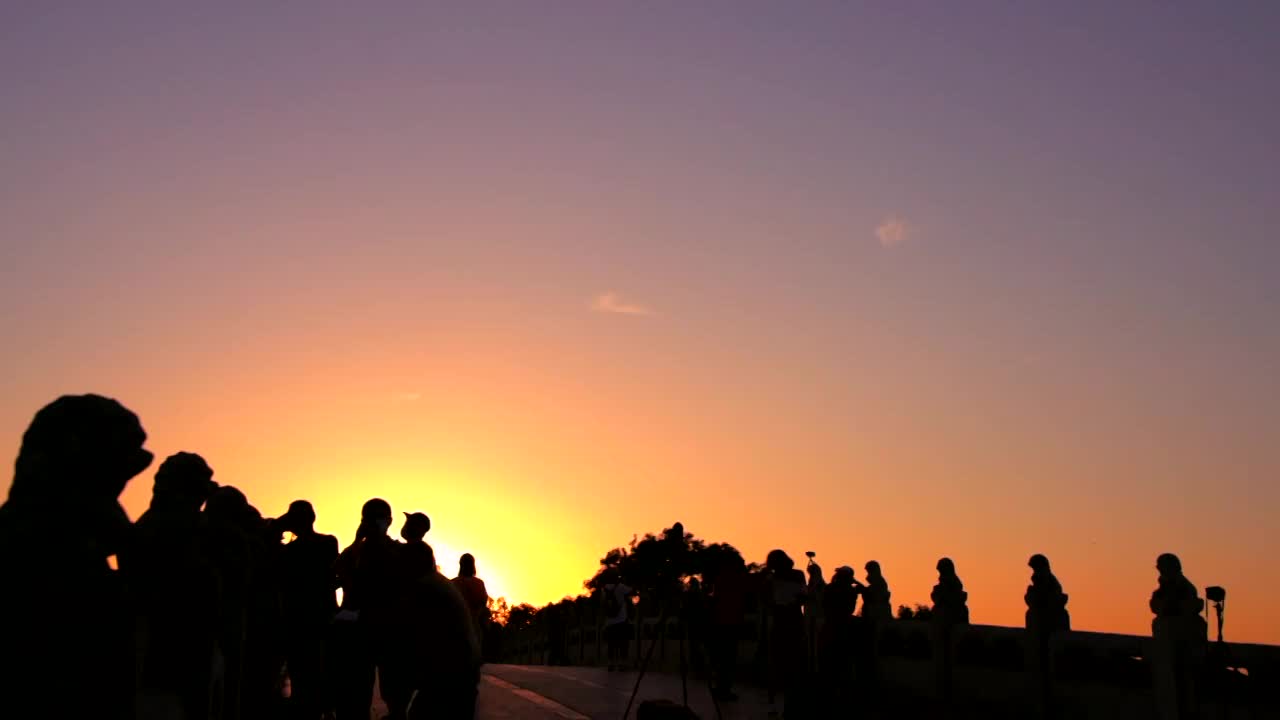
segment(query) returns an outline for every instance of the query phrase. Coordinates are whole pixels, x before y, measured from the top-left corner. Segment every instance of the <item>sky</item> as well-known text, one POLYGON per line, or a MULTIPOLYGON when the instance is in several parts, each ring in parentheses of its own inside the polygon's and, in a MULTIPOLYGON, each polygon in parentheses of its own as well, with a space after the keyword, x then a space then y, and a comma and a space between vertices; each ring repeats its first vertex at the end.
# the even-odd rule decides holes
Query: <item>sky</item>
MULTIPOLYGON (((1227 639, 1280 644, 1277 510, 1280 506, 1280 141, 1280 6, 1275 3, 597 2, 315 2, 6 2, 0 9, 0 436, 11 458, 34 411, 62 393, 96 392, 118 398, 140 415, 156 455, 196 451, 268 516, 300 497, 314 501, 320 530, 351 541, 363 500, 384 496, 396 511, 427 511, 444 570, 470 550, 493 594, 538 604, 578 593, 606 550, 680 520, 700 538, 733 543, 756 562, 777 546, 799 559, 813 549, 826 569, 880 560, 897 604, 927 601, 938 557, 954 557, 976 623, 1021 624, 1029 554, 1050 556, 1078 629, 1148 633, 1157 554, 1178 552, 1192 583, 1227 587, 1227 639)), ((123 494, 134 518, 149 502, 154 465, 123 494)))

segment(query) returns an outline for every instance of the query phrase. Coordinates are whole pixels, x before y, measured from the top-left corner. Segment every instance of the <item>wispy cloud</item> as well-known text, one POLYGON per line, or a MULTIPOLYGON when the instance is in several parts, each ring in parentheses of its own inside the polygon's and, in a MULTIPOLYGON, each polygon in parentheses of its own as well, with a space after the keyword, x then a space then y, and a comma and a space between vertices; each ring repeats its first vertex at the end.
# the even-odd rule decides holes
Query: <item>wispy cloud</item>
POLYGON ((656 313, 647 306, 623 299, 618 293, 610 291, 598 295, 591 301, 591 308, 596 312, 637 316, 651 316, 656 313))
POLYGON ((421 392, 401 392, 394 397, 394 401, 400 403, 411 403, 419 401, 422 397, 421 392))
POLYGON ((896 216, 890 216, 879 223, 874 230, 876 238, 883 247, 893 247, 907 240, 913 229, 906 220, 896 216))

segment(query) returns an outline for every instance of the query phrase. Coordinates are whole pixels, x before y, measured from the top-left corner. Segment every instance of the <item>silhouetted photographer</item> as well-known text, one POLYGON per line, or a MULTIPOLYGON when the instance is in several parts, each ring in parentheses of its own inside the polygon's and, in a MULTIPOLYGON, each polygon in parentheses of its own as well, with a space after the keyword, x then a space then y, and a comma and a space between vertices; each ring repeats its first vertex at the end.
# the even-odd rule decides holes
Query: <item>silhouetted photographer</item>
POLYGON ((147 437, 136 415, 114 400, 94 395, 63 396, 38 411, 23 436, 7 501, 0 508, 0 562, 6 585, 0 596, 0 644, 7 659, 0 680, 0 717, 91 718, 121 720, 134 718, 135 660, 133 613, 120 577, 109 568, 108 559, 131 542, 132 526, 117 499, 129 481, 149 466, 154 456, 142 447, 147 437))

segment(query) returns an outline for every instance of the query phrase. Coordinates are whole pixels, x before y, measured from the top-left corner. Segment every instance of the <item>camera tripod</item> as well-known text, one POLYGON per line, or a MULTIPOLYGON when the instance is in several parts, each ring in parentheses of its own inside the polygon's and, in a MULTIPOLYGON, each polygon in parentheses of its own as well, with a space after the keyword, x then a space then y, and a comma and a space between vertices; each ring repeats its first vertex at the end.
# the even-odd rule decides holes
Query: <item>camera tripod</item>
POLYGON ((1212 674, 1213 682, 1210 689, 1222 705, 1222 716, 1227 717, 1232 714, 1231 703, 1234 698, 1230 679, 1238 670, 1229 645, 1224 641, 1223 633, 1225 606, 1225 590, 1220 587, 1208 587, 1206 591, 1206 597, 1209 601, 1205 609, 1205 619, 1208 620, 1210 603, 1216 615, 1217 636, 1216 641, 1209 641, 1207 649, 1208 667, 1212 674))
MULTIPOLYGON (((662 607, 653 637, 643 657, 637 677, 621 720, 627 720, 647 671, 650 661, 659 641, 665 636, 670 607, 673 604, 668 597, 661 597, 660 602, 662 607)), ((686 618, 677 593, 676 600, 677 610, 676 614, 678 637, 679 666, 682 692, 681 704, 685 709, 689 709, 688 696, 688 651, 689 639, 686 618)), ((717 720, 722 717, 719 701, 709 677, 705 684, 712 700, 717 720)))

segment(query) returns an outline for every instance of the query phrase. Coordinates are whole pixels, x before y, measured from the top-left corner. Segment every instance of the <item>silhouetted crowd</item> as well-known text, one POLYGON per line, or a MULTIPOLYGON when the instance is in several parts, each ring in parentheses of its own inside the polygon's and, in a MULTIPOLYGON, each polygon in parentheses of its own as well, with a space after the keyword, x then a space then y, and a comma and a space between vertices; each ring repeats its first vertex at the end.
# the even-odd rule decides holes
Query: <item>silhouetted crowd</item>
POLYGON ((113 399, 65 395, 39 411, 22 438, 8 501, 0 508, 0 564, 6 584, 0 595, 0 642, 7 664, 0 676, 0 717, 219 720, 274 718, 369 720, 376 682, 392 720, 474 717, 488 596, 470 555, 463 556, 456 579, 440 574, 432 549, 424 540, 431 523, 424 513, 406 513, 398 541, 391 538, 392 507, 376 497, 364 503, 353 543, 340 552, 337 538, 314 531, 315 513, 309 501, 297 500, 278 518, 265 518, 236 487, 216 483, 213 470, 200 455, 180 451, 159 465, 149 508, 132 524, 117 500, 127 483, 153 463, 139 418, 113 399))
MULTIPOLYGON (((392 720, 474 717, 489 599, 472 556, 463 555, 456 579, 442 576, 426 536, 432 526, 425 513, 405 513, 398 540, 389 535, 394 516, 390 504, 378 497, 364 503, 353 541, 340 553, 337 538, 315 532, 312 504, 297 499, 281 517, 265 518, 237 488, 215 482, 213 470, 201 456, 183 451, 164 460, 156 471, 150 507, 132 524, 117 500, 129 481, 153 463, 139 418, 113 399, 87 395, 61 397, 38 412, 23 436, 8 500, 0 508, 0 563, 5 584, 0 596, 0 643, 7 664, 0 674, 0 717, 209 720, 305 719, 368 720, 376 685, 392 720)), ((781 692, 788 717, 813 716, 814 708, 852 704, 855 690, 874 699, 878 683, 879 627, 891 619, 890 588, 877 561, 866 562, 864 583, 848 565, 836 569, 828 581, 810 553, 807 576, 782 549, 771 551, 761 573, 750 573, 738 551, 724 552, 712 567, 693 568, 680 523, 666 531, 657 581, 640 591, 606 572, 600 585, 610 669, 627 666, 631 599, 639 592, 651 594, 664 615, 677 612, 695 656, 704 652, 716 699, 731 702, 748 605, 763 599, 770 697, 781 692)), ((1150 600, 1157 651, 1157 683, 1168 683, 1177 706, 1194 706, 1193 668, 1205 649, 1204 602, 1172 554, 1158 558, 1159 585, 1150 600)), ((1026 594, 1027 624, 1039 663, 1047 663, 1050 636, 1070 630, 1067 597, 1044 555, 1034 555, 1026 594)), ((945 695, 951 687, 950 633, 969 622, 968 595, 951 559, 939 559, 930 620, 939 687, 945 695)))
MULTIPOLYGON (((675 589, 651 588, 662 617, 678 613, 682 621, 680 661, 684 671, 686 648, 696 669, 702 659, 716 701, 734 702, 740 640, 755 633, 746 626, 749 605, 758 605, 766 627, 762 637, 768 698, 784 718, 827 717, 833 708, 872 707, 880 701, 879 643, 884 624, 892 619, 890 587, 877 560, 865 563, 865 581, 858 581, 854 567, 841 565, 827 580, 811 552, 804 572, 784 550, 771 550, 761 571, 750 573, 741 555, 731 548, 715 563, 675 589)), ((1178 707, 1166 709, 1162 717, 1171 717, 1195 704, 1195 669, 1203 657, 1207 630, 1197 589, 1183 574, 1178 557, 1168 553, 1157 558, 1158 586, 1151 599, 1155 650, 1152 661, 1158 687, 1163 683, 1174 689, 1164 693, 1178 707)), ((1037 553, 1027 561, 1032 574, 1025 593, 1028 667, 1036 679, 1036 700, 1041 717, 1053 715, 1050 663, 1052 638, 1071 630, 1068 597, 1045 556, 1037 553)), ((936 698, 944 703, 951 701, 955 629, 970 624, 969 597, 952 559, 943 557, 936 564, 938 579, 931 592, 931 606, 916 609, 899 608, 899 618, 926 620, 934 664, 936 698)), ((612 571, 604 571, 601 585, 610 670, 628 668, 628 642, 635 632, 628 625, 627 600, 639 594, 612 571)), ((666 532, 668 575, 681 575, 684 529, 678 522, 666 532)), ((648 664, 648 654, 638 656, 641 670, 648 664)))

